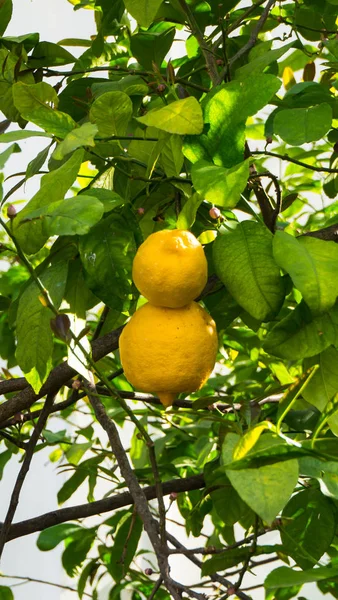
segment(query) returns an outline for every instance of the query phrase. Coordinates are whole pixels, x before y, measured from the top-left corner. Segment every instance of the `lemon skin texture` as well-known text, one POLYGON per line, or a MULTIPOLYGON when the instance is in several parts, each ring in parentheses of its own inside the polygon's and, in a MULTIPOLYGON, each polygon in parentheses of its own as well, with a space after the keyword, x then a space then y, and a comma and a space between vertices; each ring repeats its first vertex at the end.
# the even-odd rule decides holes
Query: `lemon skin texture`
POLYGON ((207 261, 202 246, 191 232, 183 230, 162 230, 150 235, 139 248, 134 259, 132 276, 135 284, 142 295, 151 303, 156 306, 162 306, 174 308, 181 307, 189 303, 199 296, 207 282, 207 261))
POLYGON ((166 407, 172 404, 177 394, 181 392, 189 393, 197 390, 202 387, 212 372, 216 359, 218 344, 217 332, 215 323, 208 313, 196 302, 192 302, 186 306, 176 309, 155 306, 148 303, 139 308, 124 328, 120 337, 120 356, 125 375, 129 382, 139 391, 155 393, 166 407))

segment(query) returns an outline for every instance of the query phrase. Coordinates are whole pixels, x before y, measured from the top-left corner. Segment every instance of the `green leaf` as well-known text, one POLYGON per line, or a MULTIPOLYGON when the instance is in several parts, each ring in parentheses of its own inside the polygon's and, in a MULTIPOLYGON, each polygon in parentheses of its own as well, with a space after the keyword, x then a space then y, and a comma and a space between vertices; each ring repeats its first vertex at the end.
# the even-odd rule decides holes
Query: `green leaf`
MULTIPOLYGON (((27 379, 37 394, 48 376, 52 366, 53 339, 49 321, 53 316, 51 310, 43 305, 39 299, 41 293, 36 283, 32 282, 24 291, 19 301, 16 323, 17 341, 16 358, 27 379)), ((47 290, 56 308, 58 308, 62 300, 66 282, 68 265, 64 262, 58 262, 43 273, 40 279, 47 290)))
POLYGON ((309 309, 305 303, 301 302, 289 315, 282 320, 271 330, 266 338, 263 346, 265 351, 275 356, 286 359, 296 360, 317 355, 327 348, 331 344, 335 345, 338 341, 338 306, 333 307, 329 312, 320 316, 313 318, 309 309))
POLYGON ((37 174, 44 164, 48 157, 49 152, 50 148, 50 145, 49 145, 45 148, 34 157, 29 163, 26 170, 26 180, 27 180, 36 174, 37 174))
MULTIPOLYGON (((14 600, 14 596, 12 591, 9 587, 5 586, 0 586, 0 600, 14 600)), ((1 17, 1 5, 0 7, 0 19, 1 17)))
POLYGON ((53 105, 56 109, 58 105, 58 99, 57 94, 54 88, 46 82, 42 82, 30 85, 20 82, 13 84, 13 95, 14 103, 23 118, 29 119, 30 114, 35 110, 43 107, 49 110, 53 105))
POLYGON ((74 314, 79 318, 85 319, 86 315, 86 311, 96 305, 99 301, 90 290, 85 280, 84 276, 82 262, 78 259, 70 261, 65 294, 65 299, 69 305, 69 311, 74 314))
POLYGON ((315 457, 306 456, 299 459, 299 468, 302 475, 315 478, 319 481, 321 492, 327 497, 338 499, 338 462, 325 461, 315 457))
POLYGON ((23 210, 18 214, 14 221, 13 226, 14 233, 24 252, 28 254, 36 253, 44 244, 47 238, 43 231, 41 221, 35 221, 27 223, 23 222, 28 214, 53 202, 58 201, 64 196, 75 180, 79 171, 83 158, 83 150, 79 149, 59 168, 43 176, 41 180, 40 189, 27 204, 23 210))
MULTIPOLYGON (((226 473, 240 497, 265 521, 270 524, 285 505, 289 499, 297 482, 298 476, 298 464, 296 459, 264 466, 255 469, 243 469, 239 472, 232 470, 226 469, 226 473)), ((226 437, 222 449, 223 463, 231 462, 233 451, 239 440, 239 436, 235 434, 229 433, 226 437)), ((255 447, 257 449, 263 449, 279 442, 267 434, 259 439, 255 447)))
POLYGON ((31 56, 29 57, 28 66, 35 69, 43 67, 57 66, 61 66, 75 62, 75 57, 61 46, 47 41, 41 42, 36 45, 31 56))
POLYGON ((142 27, 147 28, 151 25, 162 2, 162 0, 124 0, 124 4, 127 10, 142 27))
POLYGON ((91 107, 89 115, 91 122, 97 125, 99 134, 104 137, 117 136, 124 136, 126 132, 129 120, 131 119, 133 107, 132 102, 127 93, 116 91, 105 93, 95 100, 91 107))
POLYGON ((67 134, 65 138, 62 142, 58 144, 52 155, 55 160, 61 160, 70 153, 79 148, 83 146, 95 146, 94 138, 98 131, 98 126, 90 123, 85 123, 67 134))
POLYGON ((295 45, 293 41, 279 48, 265 52, 260 55, 256 58, 245 65, 237 69, 235 75, 236 79, 244 79, 253 77, 260 76, 265 68, 277 60, 286 53, 289 49, 295 45))
POLYGON ((96 474, 98 466, 105 458, 103 454, 87 459, 83 461, 76 467, 74 472, 72 476, 65 482, 59 491, 57 495, 58 503, 62 504, 68 500, 80 486, 84 482, 86 478, 96 474))
POLYGON ((325 580, 326 579, 331 579, 338 576, 338 569, 326 567, 321 567, 304 571, 297 571, 288 567, 279 567, 270 573, 265 580, 264 585, 266 589, 276 589, 293 586, 294 585, 301 585, 308 583, 325 580))
POLYGON ((218 516, 226 526, 231 526, 240 521, 242 517, 246 515, 250 509, 241 498, 230 482, 229 478, 226 475, 224 469, 217 469, 216 467, 218 463, 213 462, 209 463, 206 463, 204 467, 204 475, 206 483, 206 487, 210 490, 210 494, 214 508, 218 516))
POLYGON ((335 532, 335 516, 333 511, 331 502, 318 490, 310 488, 299 493, 292 497, 284 509, 282 515, 281 539, 286 553, 294 559, 297 565, 301 567, 303 570, 312 568, 320 559, 328 549, 333 539, 335 532))
POLYGON ((54 235, 83 235, 88 233, 92 226, 96 224, 102 218, 104 211, 103 204, 98 200, 92 196, 88 196, 80 194, 72 198, 54 202, 45 207, 40 208, 26 215, 24 222, 31 221, 39 218, 42 222, 42 232, 47 237, 54 235))
POLYGON ((58 103, 58 97, 53 87, 44 82, 28 85, 21 82, 13 84, 13 98, 15 106, 23 118, 34 123, 41 128, 46 130, 46 132, 60 137, 64 137, 77 126, 75 122, 68 114, 56 110, 58 103))
POLYGON ((5 466, 12 456, 12 452, 9 450, 5 450, 4 452, 0 453, 0 481, 2 480, 4 468, 5 466))
POLYGON ((239 460, 247 455, 250 450, 255 446, 261 435, 265 430, 273 429, 274 427, 271 423, 267 421, 263 421, 250 429, 241 437, 234 450, 233 454, 233 458, 235 461, 239 460))
POLYGON ((48 528, 44 530, 40 533, 36 543, 40 551, 49 551, 55 548, 56 546, 67 538, 72 537, 72 535, 79 532, 83 530, 82 527, 74 523, 63 523, 48 528))
POLYGON ((212 162, 217 165, 229 168, 243 161, 245 140, 245 124, 248 117, 253 115, 267 104, 272 97, 278 90, 281 84, 280 80, 272 75, 260 74, 256 77, 241 81, 233 81, 210 91, 202 102, 204 121, 208 130, 198 137, 186 138, 184 144, 184 153, 189 160, 194 163, 202 159, 212 162))
POLYGON ((112 308, 121 309, 133 290, 131 279, 132 264, 136 251, 136 245, 134 233, 130 228, 127 218, 122 214, 114 212, 99 223, 85 236, 81 238, 79 248, 82 262, 86 272, 86 278, 89 288, 103 301, 112 308))
POLYGON ((203 197, 196 193, 195 192, 186 202, 183 208, 180 212, 177 221, 177 228, 182 230, 189 229, 194 224, 196 217, 197 212, 199 207, 203 201, 203 197))
POLYGON ((8 147, 5 151, 0 154, 0 170, 2 170, 7 161, 13 153, 17 153, 21 152, 21 148, 15 143, 8 147))
POLYGON ((173 27, 171 23, 166 23, 161 26, 159 31, 140 31, 136 34, 132 35, 130 39, 130 47, 132 54, 141 66, 148 70, 153 71, 155 63, 159 69, 160 68, 165 57, 170 50, 175 36, 175 27, 173 27))
POLYGON ((306 361, 305 368, 307 368, 313 364, 319 364, 319 368, 309 382, 302 394, 306 401, 318 408, 321 412, 338 391, 338 352, 332 345, 319 355, 312 358, 311 361, 306 361))
MULTIPOLYGON (((240 547, 232 549, 228 549, 223 553, 218 554, 202 563, 202 576, 209 576, 237 565, 250 557, 250 547, 246 546, 247 547, 240 547)), ((255 556, 258 556, 262 554, 267 554, 274 553, 279 550, 282 550, 282 546, 266 546, 256 547, 255 556)))
POLYGON ((77 589, 79 598, 82 599, 84 592, 86 587, 87 581, 97 570, 99 566, 99 564, 96 559, 91 559, 84 568, 78 581, 78 587, 77 589))
POLYGON ((20 131, 16 131, 4 133, 0 135, 0 143, 7 143, 11 142, 18 141, 32 137, 46 137, 51 138, 52 136, 42 131, 35 131, 24 130, 20 131))
POLYGON ((296 288, 300 291, 305 301, 315 316, 327 311, 334 306, 338 295, 338 274, 337 270, 338 254, 338 248, 337 244, 307 236, 295 238, 282 231, 276 231, 273 242, 273 254, 278 265, 290 275, 296 288))
POLYGON ((197 100, 192 96, 181 100, 175 101, 164 107, 150 110, 146 115, 137 119, 140 122, 148 126, 153 126, 159 129, 170 133, 183 135, 188 134, 201 134, 203 127, 203 118, 201 106, 197 100))
POLYGON ((240 199, 241 193, 246 186, 249 175, 249 158, 247 160, 229 169, 213 165, 202 160, 193 165, 191 173, 194 187, 201 196, 207 200, 219 206, 230 208, 234 208, 240 199))
POLYGON ((279 269, 274 260, 272 252, 272 243, 273 237, 266 227, 250 220, 238 224, 236 229, 227 231, 224 235, 218 236, 213 246, 213 259, 216 272, 230 293, 242 308, 259 321, 269 320, 277 314, 284 300, 284 286, 279 269))
POLYGON ((182 139, 178 134, 173 134, 167 139, 162 147, 161 152, 161 163, 167 177, 179 176, 183 165, 184 157, 182 151, 182 139))
POLYGON ((102 188, 89 187, 85 192, 86 196, 92 196, 96 198, 103 204, 104 208, 104 212, 109 212, 120 206, 125 203, 125 200, 118 194, 115 191, 102 188))
POLYGON ((62 556, 62 564, 67 574, 72 577, 76 574, 78 569, 84 561, 94 542, 97 532, 97 528, 82 530, 81 534, 77 535, 73 541, 68 544, 62 556))
POLYGON ((1 37, 4 33, 7 27, 10 22, 12 16, 13 6, 12 0, 0 0, 0 35, 1 37))
POLYGON ((332 110, 329 104, 323 103, 319 105, 307 108, 288 109, 279 111, 276 113, 273 124, 274 133, 280 136, 287 143, 294 146, 299 146, 303 144, 321 139, 328 131, 331 127, 332 119, 332 110))
POLYGON ((128 515, 120 524, 114 538, 114 544, 111 549, 110 562, 108 568, 109 572, 117 584, 119 583, 128 572, 129 567, 135 555, 142 531, 142 521, 138 515, 128 515))

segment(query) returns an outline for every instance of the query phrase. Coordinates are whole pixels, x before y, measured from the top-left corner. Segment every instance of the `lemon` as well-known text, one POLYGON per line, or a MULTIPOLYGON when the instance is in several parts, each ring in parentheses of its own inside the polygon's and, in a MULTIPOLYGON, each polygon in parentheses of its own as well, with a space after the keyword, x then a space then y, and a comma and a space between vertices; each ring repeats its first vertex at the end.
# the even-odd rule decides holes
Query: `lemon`
POLYGON ((156 393, 160 398, 162 403, 165 407, 172 405, 176 395, 181 392, 189 393, 201 388, 211 374, 215 363, 218 346, 218 341, 215 323, 208 313, 196 302, 192 302, 186 306, 175 309, 160 307, 147 303, 137 310, 123 330, 120 339, 120 356, 125 375, 129 382, 139 391, 156 393))
POLYGON ((207 261, 202 246, 191 232, 183 230, 163 230, 158 232, 151 234, 139 248, 134 259, 132 276, 135 284, 142 295, 150 302, 156 306, 162 306, 175 308, 184 306, 196 298, 202 291, 207 281, 207 261))

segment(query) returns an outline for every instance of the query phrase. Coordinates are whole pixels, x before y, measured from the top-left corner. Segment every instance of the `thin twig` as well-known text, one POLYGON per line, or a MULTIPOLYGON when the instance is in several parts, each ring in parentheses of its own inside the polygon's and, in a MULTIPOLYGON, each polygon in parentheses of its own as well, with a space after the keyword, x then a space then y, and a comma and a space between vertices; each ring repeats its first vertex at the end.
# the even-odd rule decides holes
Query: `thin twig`
MULTIPOLYGON (((56 583, 43 580, 26 576, 21 576, 11 575, 0 573, 0 577, 22 581, 28 583, 37 583, 54 587, 72 592, 77 593, 77 590, 69 586, 63 585, 56 583)), ((93 597, 92 595, 85 592, 83 592, 83 595, 89 598, 93 597)))
POLYGON ((156 555, 161 575, 168 590, 172 595, 175 600, 181 600, 177 588, 169 575, 169 567, 167 555, 163 552, 163 548, 157 532, 157 524, 150 511, 146 497, 130 465, 126 454, 121 442, 118 431, 113 421, 109 418, 101 401, 95 391, 95 387, 90 386, 94 393, 88 392, 88 397, 92 405, 94 412, 99 423, 107 434, 122 475, 129 489, 135 504, 136 509, 143 523, 145 531, 148 535, 156 555))
POLYGON ((251 151, 251 155, 262 155, 274 157, 284 161, 286 161, 316 172, 338 173, 338 169, 327 168, 323 167, 317 167, 301 161, 291 157, 287 154, 280 155, 280 154, 274 152, 263 150, 265 151, 251 151))
POLYGON ((252 557, 255 553, 257 548, 257 540, 259 533, 258 524, 259 526, 259 521, 257 515, 256 515, 255 519, 254 532, 251 546, 248 552, 248 555, 244 562, 243 566, 241 570, 237 581, 234 587, 236 592, 242 584, 243 579, 249 567, 250 562, 252 557))
POLYGON ((269 0, 269 1, 258 21, 255 28, 253 29, 248 42, 229 60, 228 64, 222 70, 218 77, 217 84, 220 84, 223 80, 227 72, 228 67, 231 68, 236 61, 247 53, 256 44, 258 36, 264 25, 269 15, 270 11, 274 4, 275 4, 276 0, 269 0))
POLYGON ((160 588, 162 584, 163 580, 162 577, 160 577, 155 584, 152 591, 147 600, 153 600, 157 592, 160 588))
POLYGON ((26 476, 29 470, 36 445, 50 413, 54 400, 55 395, 48 395, 46 399, 45 404, 27 446, 27 450, 13 489, 9 506, 0 534, 0 557, 1 557, 14 516, 19 502, 20 494, 26 476))

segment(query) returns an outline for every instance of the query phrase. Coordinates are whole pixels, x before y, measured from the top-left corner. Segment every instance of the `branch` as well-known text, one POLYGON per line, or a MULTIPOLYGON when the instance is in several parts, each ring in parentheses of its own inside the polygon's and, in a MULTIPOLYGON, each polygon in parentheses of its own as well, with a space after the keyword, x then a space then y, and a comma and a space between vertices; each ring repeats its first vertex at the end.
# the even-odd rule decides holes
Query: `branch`
MULTIPOLYGON (((76 371, 69 366, 67 362, 64 362, 54 368, 51 372, 47 380, 37 395, 30 386, 25 388, 21 393, 0 405, 0 426, 3 426, 3 422, 6 421, 23 410, 28 408, 37 400, 48 394, 56 394, 58 390, 76 375, 76 371)), ((119 337, 122 331, 123 327, 121 327, 92 342, 92 359, 96 362, 114 350, 118 349, 118 343, 119 337)), ((8 382, 0 382, 0 393, 2 383, 8 382)))
MULTIPOLYGON (((233 588, 233 584, 226 578, 222 576, 215 573, 209 577, 212 581, 220 583, 227 588, 233 588)), ((187 549, 173 536, 167 533, 167 537, 168 541, 178 549, 182 550, 182 553, 185 554, 187 549)), ((194 556, 188 554, 187 557, 190 561, 198 567, 202 568, 203 563, 198 559, 194 556)), ((252 599, 239 589, 236 592, 237 597, 241 600, 250 600, 252 599)))
POLYGON ((338 243, 338 224, 336 224, 322 229, 310 232, 305 233, 298 237, 306 236, 313 237, 324 240, 325 241, 333 241, 337 243, 338 243))
POLYGON ((96 418, 108 436, 111 447, 117 461, 121 474, 129 489, 133 499, 137 512, 142 520, 145 531, 147 533, 156 555, 161 576, 168 590, 175 600, 181 600, 177 587, 169 575, 169 568, 168 557, 164 550, 163 546, 157 532, 157 523, 150 511, 146 497, 131 467, 127 456, 120 439, 118 431, 113 421, 109 418, 101 401, 97 395, 94 386, 90 386, 94 393, 88 393, 88 397, 93 408, 96 418))
POLYGON ((4 523, 1 529, 0 540, 0 559, 7 540, 8 533, 11 525, 19 502, 20 494, 25 478, 29 470, 36 445, 47 420, 54 401, 54 395, 48 395, 46 399, 44 407, 28 443, 25 456, 13 489, 9 506, 4 523))
POLYGON ((186 17, 192 33, 195 37, 200 47, 204 57, 211 80, 215 86, 217 85, 219 75, 213 51, 208 45, 204 38, 202 31, 200 29, 192 11, 190 7, 185 0, 179 0, 179 3, 186 17))
MULTIPOLYGON (((42 531, 52 526, 69 521, 81 519, 112 511, 135 503, 130 492, 122 492, 110 497, 84 504, 60 509, 49 512, 30 519, 12 524, 9 531, 8 541, 16 539, 37 532, 42 531)), ((204 488, 205 484, 203 473, 186 478, 174 479, 162 483, 162 492, 165 497, 173 492, 179 493, 204 488)), ((143 493, 148 501, 156 498, 156 487, 153 485, 142 489, 143 493)))
POLYGON ((228 65, 224 67, 218 77, 217 85, 221 84, 223 80, 226 75, 228 67, 231 68, 232 66, 237 60, 250 51, 257 41, 258 36, 264 25, 269 15, 269 13, 276 1, 277 0, 269 0, 269 1, 257 23, 256 27, 252 31, 249 41, 228 61, 228 65))
POLYGON ((316 167, 303 162, 291 157, 287 154, 281 155, 280 154, 264 150, 265 151, 251 151, 251 155, 262 155, 274 157, 284 161, 287 161, 310 170, 317 172, 338 173, 338 169, 327 168, 323 167, 316 167))
MULTIPOLYGON (((281 208, 282 200, 281 191, 278 180, 277 176, 269 171, 265 171, 267 172, 259 173, 256 172, 249 176, 253 179, 257 178, 266 177, 271 179, 274 185, 276 193, 276 205, 274 209, 271 206, 271 211, 269 211, 269 224, 268 226, 271 231, 274 232, 277 219, 281 208)), ((257 191, 256 194, 257 196, 257 191)))
MULTIPOLYGON (((25 583, 37 583, 50 586, 69 591, 76 593, 78 593, 78 590, 68 586, 44 580, 33 578, 27 576, 23 576, 11 575, 0 573, 0 578, 12 579, 21 581, 25 583)), ((83 595, 89 598, 93 596, 83 591, 83 595)))

